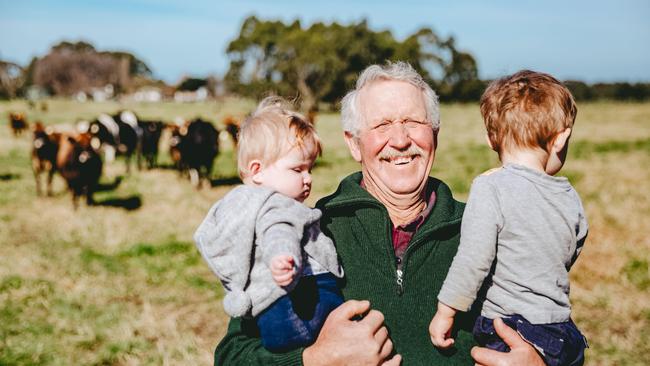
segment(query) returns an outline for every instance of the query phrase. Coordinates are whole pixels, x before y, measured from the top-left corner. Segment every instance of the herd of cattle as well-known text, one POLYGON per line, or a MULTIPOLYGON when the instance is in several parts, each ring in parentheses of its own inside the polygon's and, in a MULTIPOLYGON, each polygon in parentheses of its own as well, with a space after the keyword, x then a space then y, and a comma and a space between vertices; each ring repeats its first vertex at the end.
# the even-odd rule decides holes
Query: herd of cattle
MULTIPOLYGON (((104 162, 111 163, 117 155, 125 158, 127 175, 131 169, 131 157, 136 155, 138 169, 142 168, 143 159, 147 168, 151 169, 157 166, 157 159, 162 132, 166 130, 170 130, 169 151, 175 168, 184 175, 188 175, 193 185, 200 189, 203 180, 208 180, 211 174, 214 160, 219 152, 219 132, 212 123, 199 118, 189 121, 177 121, 173 123, 142 120, 131 111, 125 110, 112 115, 102 114, 92 121, 79 121, 74 132, 57 131, 38 122, 33 124, 32 166, 36 183, 37 196, 43 194, 41 184, 42 176, 46 177, 48 195, 52 195, 52 180, 55 173, 61 174, 73 196, 73 206, 77 207, 79 197, 85 196, 87 204, 93 204, 93 194, 97 189, 104 162)), ((23 113, 9 113, 10 129, 16 137, 30 128, 23 113)), ((237 144, 238 120, 228 116, 224 121, 226 131, 237 144)))

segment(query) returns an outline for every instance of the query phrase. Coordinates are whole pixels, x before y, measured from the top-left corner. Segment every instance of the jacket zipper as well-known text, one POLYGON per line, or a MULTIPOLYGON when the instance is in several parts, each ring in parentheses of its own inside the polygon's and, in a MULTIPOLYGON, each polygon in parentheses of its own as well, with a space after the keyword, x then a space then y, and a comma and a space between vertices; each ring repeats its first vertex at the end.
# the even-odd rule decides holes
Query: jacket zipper
MULTIPOLYGON (((419 246, 423 242, 423 238, 410 244, 406 249, 399 263, 395 263, 397 258, 395 254, 394 248, 392 244, 392 239, 391 224, 390 219, 388 219, 387 226, 387 233, 389 238, 391 238, 390 244, 388 250, 389 254, 389 258, 393 258, 393 264, 395 267, 397 291, 398 296, 401 296, 404 292, 404 275, 406 260, 408 258, 408 254, 414 249, 412 248, 419 246)), ((440 228, 435 228, 433 232, 437 231, 440 228)), ((378 207, 384 207, 379 205, 374 205, 378 207)))
POLYGON ((397 291, 398 295, 400 296, 402 295, 404 291, 403 284, 403 271, 398 267, 397 271, 396 269, 396 273, 397 291))
MULTIPOLYGON (((404 252, 399 262, 396 266, 396 275, 397 291, 399 297, 404 293, 404 275, 406 267, 407 260, 410 253, 413 249, 417 247, 423 243, 423 239, 415 241, 409 245, 404 252)), ((396 259, 398 258, 394 255, 393 255, 396 259)))
POLYGON ((387 225, 387 234, 390 239, 391 237, 388 250, 389 254, 389 258, 392 258, 392 265, 395 266, 396 275, 397 293, 400 297, 403 293, 403 273, 402 269, 401 260, 399 262, 395 252, 394 247, 392 242, 392 238, 391 223, 389 218, 386 223, 387 225))

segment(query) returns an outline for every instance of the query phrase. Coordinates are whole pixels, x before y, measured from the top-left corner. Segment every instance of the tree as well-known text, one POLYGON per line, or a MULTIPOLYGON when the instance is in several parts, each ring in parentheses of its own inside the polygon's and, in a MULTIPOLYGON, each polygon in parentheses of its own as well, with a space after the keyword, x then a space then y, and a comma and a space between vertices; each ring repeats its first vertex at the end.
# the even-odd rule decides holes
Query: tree
POLYGON ((224 79, 228 90, 250 96, 259 97, 262 92, 271 91, 285 95, 300 95, 302 109, 306 111, 311 109, 321 101, 333 103, 339 100, 345 91, 351 88, 359 72, 372 63, 383 63, 387 60, 401 60, 409 62, 428 80, 452 90, 463 93, 466 87, 455 90, 452 86, 461 83, 469 85, 477 80, 478 73, 476 63, 470 54, 456 50, 453 38, 442 40, 430 28, 422 28, 402 42, 397 41, 389 31, 372 31, 365 20, 350 25, 315 23, 305 29, 298 20, 288 24, 277 21, 263 21, 252 15, 244 21, 238 37, 229 44, 227 53, 231 60, 229 69, 224 79))
POLYGON ((53 46, 46 56, 32 60, 27 70, 25 78, 27 81, 26 85, 38 85, 48 90, 51 94, 62 95, 71 95, 80 91, 86 91, 94 87, 102 87, 108 84, 112 84, 118 92, 128 91, 132 89, 136 78, 147 78, 151 77, 151 71, 145 63, 130 53, 119 51, 97 51, 91 44, 82 41, 74 43, 64 41, 53 46))
POLYGON ((180 91, 195 91, 201 87, 206 87, 207 85, 207 79, 193 78, 185 78, 178 86, 176 89, 180 91))
POLYGON ((0 60, 0 99, 11 99, 16 97, 24 82, 23 69, 18 65, 11 62, 0 60))

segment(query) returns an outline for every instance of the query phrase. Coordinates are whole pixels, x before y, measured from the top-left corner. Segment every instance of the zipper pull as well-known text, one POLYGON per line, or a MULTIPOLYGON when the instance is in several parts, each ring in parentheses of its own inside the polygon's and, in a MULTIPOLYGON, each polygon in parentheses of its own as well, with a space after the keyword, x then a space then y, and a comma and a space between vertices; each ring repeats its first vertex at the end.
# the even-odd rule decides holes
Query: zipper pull
POLYGON ((401 269, 397 269, 396 271, 397 277, 396 281, 398 286, 398 295, 402 295, 404 291, 403 286, 403 273, 401 269))

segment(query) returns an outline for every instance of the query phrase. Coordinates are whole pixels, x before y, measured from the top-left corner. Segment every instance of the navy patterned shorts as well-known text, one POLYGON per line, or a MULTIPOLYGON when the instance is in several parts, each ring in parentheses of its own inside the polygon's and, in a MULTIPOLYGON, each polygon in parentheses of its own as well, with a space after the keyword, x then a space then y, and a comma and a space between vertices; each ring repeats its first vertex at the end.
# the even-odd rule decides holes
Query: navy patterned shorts
POLYGON ((277 300, 260 314, 256 319, 260 333, 262 345, 267 349, 273 352, 281 352, 310 345, 315 341, 321 328, 330 312, 344 302, 337 283, 336 277, 330 273, 302 277, 296 287, 289 294, 282 297, 277 300))
MULTIPOLYGON (((566 322, 546 324, 532 324, 520 315, 514 315, 503 319, 504 323, 518 332, 525 340, 536 348, 548 366, 579 366, 584 364, 584 352, 588 345, 586 339, 570 319, 566 322)), ((480 345, 497 351, 508 352, 509 348, 495 332, 492 319, 480 316, 476 321, 473 331, 474 336, 480 345)))

